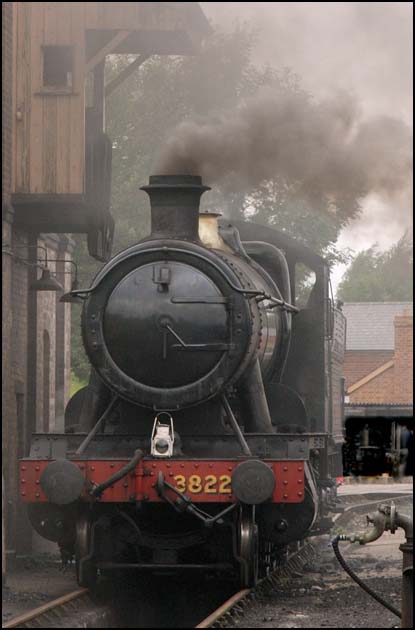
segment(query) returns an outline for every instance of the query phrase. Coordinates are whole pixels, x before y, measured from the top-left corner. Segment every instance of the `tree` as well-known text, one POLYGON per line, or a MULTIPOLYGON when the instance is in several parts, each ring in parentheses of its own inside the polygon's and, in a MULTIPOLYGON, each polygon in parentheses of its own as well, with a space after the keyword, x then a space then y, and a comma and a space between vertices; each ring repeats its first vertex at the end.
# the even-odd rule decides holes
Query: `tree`
POLYGON ((383 252, 379 252, 376 245, 359 253, 351 264, 338 288, 337 297, 346 302, 371 301, 375 302, 392 301, 413 301, 413 252, 412 239, 407 231, 401 239, 389 249, 383 252))

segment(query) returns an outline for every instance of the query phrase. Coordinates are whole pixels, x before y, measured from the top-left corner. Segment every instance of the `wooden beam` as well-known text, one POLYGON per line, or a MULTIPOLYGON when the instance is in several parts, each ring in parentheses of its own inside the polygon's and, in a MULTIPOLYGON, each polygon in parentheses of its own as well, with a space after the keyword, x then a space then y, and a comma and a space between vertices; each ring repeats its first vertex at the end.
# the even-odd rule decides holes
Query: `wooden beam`
POLYGON ((143 54, 139 56, 119 73, 116 77, 105 86, 105 97, 109 96, 119 85, 123 82, 139 67, 148 59, 150 58, 151 54, 143 54))
POLYGON ((89 73, 94 67, 103 61, 105 61, 105 57, 109 54, 113 53, 116 49, 131 33, 131 31, 122 30, 117 33, 112 39, 91 58, 87 63, 85 67, 85 74, 89 73))
POLYGON ((352 393, 378 376, 393 366, 395 362, 394 360, 391 360, 376 369, 361 379, 347 389, 347 395, 352 393))

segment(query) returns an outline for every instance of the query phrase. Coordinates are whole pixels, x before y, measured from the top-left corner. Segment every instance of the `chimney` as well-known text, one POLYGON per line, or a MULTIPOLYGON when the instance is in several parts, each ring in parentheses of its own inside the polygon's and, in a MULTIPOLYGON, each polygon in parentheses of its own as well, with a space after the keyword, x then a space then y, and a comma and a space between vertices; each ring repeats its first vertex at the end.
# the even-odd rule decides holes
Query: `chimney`
POLYGON ((203 185, 201 177, 193 175, 155 175, 149 177, 149 185, 140 188, 149 194, 151 209, 151 239, 178 239, 200 243, 198 231, 199 225, 199 208, 201 195, 210 188, 203 185))
POLYGON ((405 404, 413 404, 413 317, 405 312, 403 314, 394 318, 395 333, 394 370, 394 402, 405 404))

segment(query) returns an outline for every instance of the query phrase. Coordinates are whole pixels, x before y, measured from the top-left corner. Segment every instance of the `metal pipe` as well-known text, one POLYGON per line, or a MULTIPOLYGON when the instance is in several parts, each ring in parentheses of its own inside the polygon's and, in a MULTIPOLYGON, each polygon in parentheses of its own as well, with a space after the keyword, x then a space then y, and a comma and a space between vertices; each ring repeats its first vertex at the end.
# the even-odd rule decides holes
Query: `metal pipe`
POLYGON ((240 388, 240 393, 244 400, 245 406, 248 412, 245 421, 245 431, 249 433, 273 433, 275 432, 273 427, 267 400, 264 388, 261 370, 259 360, 257 359, 250 371, 243 381, 240 388))
POLYGON ((114 397, 104 412, 97 421, 93 428, 91 430, 78 448, 75 452, 75 455, 79 455, 83 454, 90 442, 96 434, 101 427, 104 421, 110 412, 113 408, 115 404, 119 399, 118 397, 114 397))
POLYGON ((284 301, 290 304, 292 299, 291 294, 290 278, 288 266, 285 256, 280 249, 269 243, 258 241, 244 241, 243 245, 248 255, 260 258, 261 264, 272 277, 277 277, 280 290, 284 301))
POLYGON ((85 390, 85 394, 83 398, 78 420, 80 432, 84 432, 89 433, 100 416, 105 410, 104 406, 110 404, 111 392, 106 388, 94 369, 91 369, 89 381, 87 388, 85 390))
POLYGON ((244 454, 245 454, 251 457, 252 453, 248 444, 234 415, 231 407, 226 395, 221 396, 221 401, 224 409, 231 424, 235 434, 238 439, 239 443, 244 454))

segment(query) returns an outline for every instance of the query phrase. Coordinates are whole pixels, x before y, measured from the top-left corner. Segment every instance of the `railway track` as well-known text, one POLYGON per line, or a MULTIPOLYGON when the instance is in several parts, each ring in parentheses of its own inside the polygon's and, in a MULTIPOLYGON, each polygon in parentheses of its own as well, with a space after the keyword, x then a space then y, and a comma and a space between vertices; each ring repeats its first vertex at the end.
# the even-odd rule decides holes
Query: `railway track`
POLYGON ((78 605, 82 600, 87 598, 89 592, 87 588, 82 588, 60 597, 28 612, 20 615, 7 622, 2 624, 2 628, 28 628, 33 626, 28 623, 33 624, 41 627, 42 622, 49 623, 52 619, 56 622, 59 617, 64 614, 70 609, 74 610, 76 607, 75 601, 78 605))
MULTIPOLYGON (((3 624, 2 628, 30 628, 87 627, 91 628, 104 627, 117 627, 114 615, 114 607, 100 603, 98 599, 92 596, 88 589, 78 589, 8 621, 3 624)), ((272 573, 263 579, 253 588, 240 590, 229 598, 197 625, 191 627, 200 628, 224 628, 233 626, 243 617, 245 612, 258 599, 269 593, 287 585, 298 576, 305 564, 314 558, 317 550, 312 541, 306 541, 300 545, 298 544, 272 573)), ((373 511, 379 503, 394 500, 397 504, 408 499, 410 495, 386 496, 381 499, 361 502, 356 505, 348 506, 342 513, 335 516, 335 526, 344 525, 354 514, 363 514, 373 511)))
MULTIPOLYGON (((290 555, 286 564, 282 567, 277 568, 272 574, 260 581, 256 587, 249 589, 243 589, 236 593, 198 624, 195 628, 221 628, 232 627, 244 616, 244 612, 257 598, 278 587, 297 574, 301 569, 316 553, 312 543, 305 543, 303 547, 290 555)), ((361 502, 359 504, 346 507, 344 511, 336 515, 333 520, 335 527, 345 524, 353 515, 368 513, 375 510, 378 504, 394 500, 397 504, 414 496, 406 494, 397 496, 396 493, 392 496, 386 496, 381 499, 361 502)))
POLYGON ((288 580, 298 574, 302 567, 314 557, 315 553, 315 546, 310 542, 305 542, 294 551, 289 554, 284 563, 266 577, 259 581, 255 587, 248 589, 243 589, 237 592, 195 627, 198 628, 224 628, 234 626, 236 621, 243 617, 244 611, 249 606, 259 597, 272 590, 276 589, 288 580))
POLYGON ((87 628, 108 627, 108 623, 112 617, 112 611, 109 607, 96 602, 92 597, 89 589, 81 588, 44 604, 41 606, 20 615, 2 624, 2 628, 49 628, 66 627, 71 628, 82 627, 87 628))

